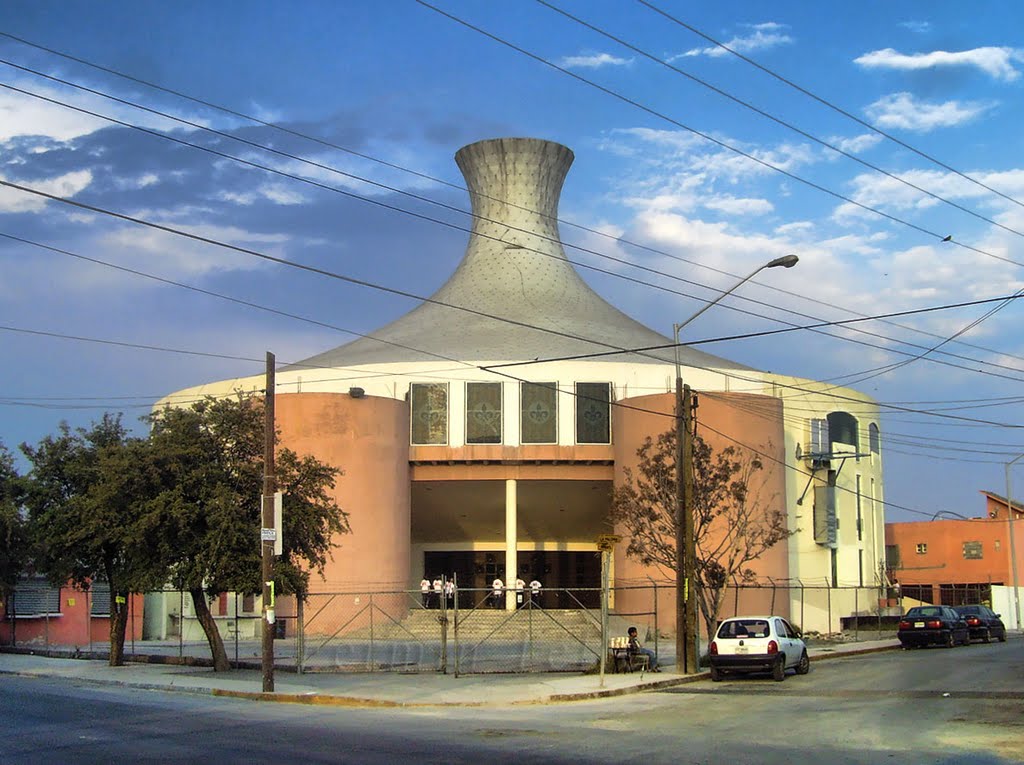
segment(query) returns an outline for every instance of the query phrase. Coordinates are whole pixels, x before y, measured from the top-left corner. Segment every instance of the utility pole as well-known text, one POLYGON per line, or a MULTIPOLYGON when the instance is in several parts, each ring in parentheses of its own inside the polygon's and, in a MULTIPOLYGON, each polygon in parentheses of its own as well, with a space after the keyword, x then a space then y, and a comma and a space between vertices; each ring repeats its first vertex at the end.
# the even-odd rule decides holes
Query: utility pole
POLYGON ((694 431, 692 414, 696 406, 690 388, 687 384, 683 389, 683 415, 684 435, 682 455, 683 474, 684 552, 686 637, 686 672, 693 675, 699 671, 697 612, 697 576, 695 526, 693 442, 694 431))
POLYGON ((676 384, 676 501, 676 647, 677 667, 685 674, 696 674, 699 670, 699 659, 697 655, 696 580, 696 553, 693 499, 694 487, 693 464, 693 431, 691 423, 692 397, 689 385, 683 385, 681 377, 677 377, 676 384))
POLYGON ((264 480, 263 484, 261 538, 262 568, 262 594, 264 618, 262 625, 262 688, 265 693, 274 691, 274 627, 275 617, 274 606, 273 561, 275 542, 274 499, 276 483, 274 455, 275 447, 275 355, 267 351, 266 363, 264 480))
MULTIPOLYGON (((676 414, 676 505, 675 571, 676 595, 675 600, 676 622, 675 626, 676 638, 675 652, 677 669, 684 674, 689 673, 688 662, 686 619, 687 586, 686 571, 686 537, 685 464, 686 418, 684 414, 684 397, 682 380, 677 366, 675 406, 676 414)), ((676 339, 678 344, 678 329, 676 339)))

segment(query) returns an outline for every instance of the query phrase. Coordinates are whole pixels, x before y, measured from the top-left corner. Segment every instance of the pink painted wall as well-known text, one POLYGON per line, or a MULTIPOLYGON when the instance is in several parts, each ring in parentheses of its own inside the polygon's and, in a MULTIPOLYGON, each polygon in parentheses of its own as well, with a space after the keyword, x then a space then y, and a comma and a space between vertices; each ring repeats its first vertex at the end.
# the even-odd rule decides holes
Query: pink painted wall
MULTIPOLYGON (((110 621, 108 617, 89 617, 89 602, 87 593, 74 587, 67 586, 60 589, 60 614, 48 617, 34 617, 0 620, 0 645, 6 645, 88 649, 91 637, 93 650, 107 650, 110 638, 110 621)), ((144 599, 142 595, 132 595, 130 599, 130 617, 126 630, 126 645, 134 636, 135 640, 142 640, 142 634, 144 599)))
MULTIPOLYGON (((773 397, 747 394, 725 393, 703 396, 697 392, 699 403, 697 414, 698 432, 716 452, 734 442, 718 433, 730 436, 779 460, 764 459, 765 496, 775 496, 773 506, 785 511, 786 490, 783 464, 785 444, 781 401, 773 397)), ((620 486, 624 479, 624 467, 635 470, 638 462, 636 452, 648 435, 653 437, 674 427, 675 396, 667 393, 626 399, 620 403, 628 405, 614 408, 615 458, 615 485, 620 486)), ((625 541, 615 549, 614 562, 616 583, 644 583, 649 577, 667 583, 675 581, 673 572, 645 566, 625 555, 625 541)), ((785 539, 749 565, 762 579, 788 577, 788 545, 785 539)), ((674 633, 675 615, 675 592, 667 585, 663 591, 659 586, 659 629, 674 633)), ((616 596, 615 609, 621 611, 639 611, 649 604, 649 596, 638 593, 635 597, 627 590, 616 596)), ((747 592, 740 598, 744 607, 764 612, 770 607, 771 593, 769 589, 762 592, 747 592)), ((785 597, 776 597, 775 613, 788 617, 788 603, 785 597)), ((723 608, 723 613, 732 614, 733 600, 729 594, 729 601, 723 608)))
POLYGON ((348 512, 352 533, 338 536, 332 560, 327 563, 324 580, 314 574, 310 583, 313 593, 362 588, 378 590, 407 587, 410 565, 410 526, 409 411, 405 401, 370 396, 354 399, 347 394, 331 393, 278 394, 275 403, 277 424, 281 434, 281 443, 301 455, 308 454, 343 470, 332 493, 338 505, 348 512))

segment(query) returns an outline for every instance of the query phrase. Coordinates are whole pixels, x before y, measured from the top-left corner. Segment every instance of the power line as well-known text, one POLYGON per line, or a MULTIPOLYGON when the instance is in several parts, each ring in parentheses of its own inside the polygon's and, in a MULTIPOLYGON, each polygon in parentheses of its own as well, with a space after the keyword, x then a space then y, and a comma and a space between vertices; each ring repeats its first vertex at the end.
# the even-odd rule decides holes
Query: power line
MULTIPOLYGON (((254 123, 365 159, 445 186, 466 191, 465 187, 381 159, 331 142, 262 120, 257 117, 210 102, 127 74, 9 34, 0 32, 0 34, 27 46, 33 47, 64 58, 174 96, 245 119, 254 123)), ((736 276, 730 272, 687 259, 668 252, 610 235, 603 231, 562 219, 554 218, 558 222, 604 238, 613 239, 623 244, 725 275, 736 276)), ((768 288, 790 296, 832 308, 836 307, 830 303, 774 286, 768 288)), ((10 66, 15 66, 29 72, 61 82, 77 88, 84 88, 82 86, 52 77, 41 72, 7 62, 10 66)), ((144 107, 122 99, 117 99, 121 102, 172 119, 185 122, 179 118, 144 107)), ((321 167, 372 185, 377 183, 327 166, 321 167)), ((708 289, 713 288, 651 269, 647 269, 664 276, 708 289)), ((933 337, 942 337, 936 334, 917 328, 894 324, 900 328, 933 337)), ((996 353, 990 349, 960 340, 961 344, 991 353, 996 353)), ((567 245, 603 257, 610 257, 603 254, 569 244, 567 245)), ((503 202, 516 208, 538 212, 502 199, 503 202)), ((244 142, 268 151, 275 151, 270 148, 254 142, 244 142)), ((382 184, 375 184, 397 193, 408 193, 382 184)), ((241 141, 237 137, 214 130, 219 135, 241 141)), ((737 297, 761 305, 767 305, 761 301, 757 301, 741 296, 737 297)), ((115 97, 97 91, 85 89, 111 99, 115 97)), ((202 130, 213 130, 204 126, 186 122, 202 130)), ((298 157, 297 160, 319 166, 318 164, 298 157)), ((864 315, 848 309, 842 309, 854 315, 864 315)), ((724 306, 733 310, 742 310, 731 306, 724 306)), ((432 200, 425 199, 430 203, 440 204, 432 200)), ((545 213, 544 218, 552 217, 545 213)), ((813 318, 799 313, 797 315, 813 318)), ((295 178, 307 182, 307 179, 295 178)), ((464 211, 457 210, 466 214, 471 214, 464 211)), ((106 118, 101 115, 95 115, 101 118, 106 118)))
POLYGON ((825 99, 708 35, 700 30, 665 11, 647 0, 637 0, 637 2, 676 24, 690 31, 810 98, 894 143, 976 185, 1002 198, 1019 206, 1024 206, 1022 202, 962 172, 940 160, 918 149, 895 136, 860 118, 848 111, 825 99))
MULTIPOLYGON (((216 155, 249 166, 328 190, 362 201, 381 206, 389 210, 398 212, 428 221, 466 232, 473 231, 464 227, 411 211, 341 189, 298 176, 248 160, 243 159, 224 152, 192 143, 183 139, 167 135, 138 126, 79 107, 4 83, 0 83, 0 86, 5 87, 14 91, 102 119, 160 138, 216 155)), ((200 129, 207 130, 226 138, 235 138, 229 134, 209 129, 201 125, 166 114, 95 90, 76 85, 67 81, 58 79, 59 82, 75 87, 79 87, 91 93, 107 97, 124 104, 132 106, 200 129)), ((593 266, 566 259, 573 264, 635 283, 689 298, 694 296, 666 287, 630 277, 593 266)), ((338 170, 339 174, 358 179, 408 196, 468 215, 465 211, 446 204, 355 176, 351 174, 338 170)), ((586 248, 576 247, 584 252, 612 260, 618 263, 635 267, 690 284, 696 283, 676 276, 645 267, 586 248)), ((297 156, 281 152, 244 139, 235 139, 245 144, 264 149, 305 163, 309 161, 297 156)), ((794 327, 800 326, 775 317, 770 317, 733 306, 725 306, 732 310, 761 318, 767 318, 794 327)), ((901 342, 912 346, 916 344, 885 337, 880 334, 854 327, 854 331, 893 342, 901 342)), ((523 249, 548 257, 554 258, 558 256, 537 249, 523 246, 523 249)), ((514 228, 514 230, 532 234, 549 241, 560 244, 556 238, 533 234, 523 229, 514 228)), ((789 310, 788 312, 806 318, 817 318, 800 312, 789 310)), ((315 162, 309 163, 322 169, 333 170, 331 167, 315 162)), ((741 298, 747 301, 766 306, 770 304, 748 298, 741 298)), ((479 234, 480 236, 497 241, 502 241, 495 237, 479 234)), ((54 79, 47 75, 28 70, 47 78, 54 79)), ((968 358, 945 352, 946 355, 963 358, 968 358)), ((850 338, 840 338, 850 342, 859 342, 850 338)), ((870 343, 862 343, 877 348, 881 347, 870 343)), ((1013 367, 1004 367, 1009 369, 1013 367)))
POLYGON ((683 123, 614 90, 586 78, 463 19, 422 0, 414 0, 419 4, 461 25, 580 82, 668 123, 676 126, 755 163, 818 191, 933 238, 940 242, 949 242, 972 252, 1023 267, 1024 263, 985 251, 958 241, 946 234, 936 232, 855 200, 746 152, 739 148, 683 123))
POLYGON ((591 30, 644 57, 760 115, 765 118, 880 174, 984 222, 1018 236, 1024 237, 1024 233, 983 215, 963 205, 941 196, 843 149, 800 128, 704 80, 641 48, 554 5, 546 0, 535 0, 541 5, 586 28, 591 30))

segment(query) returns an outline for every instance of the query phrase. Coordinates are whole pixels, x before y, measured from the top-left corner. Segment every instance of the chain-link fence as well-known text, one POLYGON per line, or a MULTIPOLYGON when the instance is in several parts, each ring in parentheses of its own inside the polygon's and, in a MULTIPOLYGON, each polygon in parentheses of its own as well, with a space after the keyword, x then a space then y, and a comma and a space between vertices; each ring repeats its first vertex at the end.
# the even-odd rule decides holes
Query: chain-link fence
MULTIPOLYGON (((599 668, 610 638, 625 636, 628 626, 637 626, 643 644, 656 652, 660 665, 674 662, 675 582, 649 581, 609 588, 606 602, 600 588, 493 590, 458 588, 448 583, 442 592, 401 591, 312 593, 304 602, 279 597, 274 628, 275 664, 282 669, 304 672, 446 672, 451 674, 582 671, 599 668)), ((770 581, 730 586, 723 590, 718 620, 738 615, 775 614, 787 617, 813 640, 868 640, 893 637, 902 611, 918 601, 948 604, 989 603, 992 595, 988 585, 953 585, 924 588, 830 587, 826 582, 770 581)), ((55 587, 57 593, 21 591, 8 599, 0 625, 0 645, 103 656, 109 648, 109 594, 55 587)), ((147 656, 181 661, 210 660, 211 651, 188 592, 166 590, 131 596, 123 606, 129 610, 125 647, 126 658, 147 656)), ((259 666, 261 659, 262 611, 257 597, 223 593, 207 602, 229 658, 236 666, 259 666)), ((706 645, 707 628, 700 616, 701 644, 706 645)))

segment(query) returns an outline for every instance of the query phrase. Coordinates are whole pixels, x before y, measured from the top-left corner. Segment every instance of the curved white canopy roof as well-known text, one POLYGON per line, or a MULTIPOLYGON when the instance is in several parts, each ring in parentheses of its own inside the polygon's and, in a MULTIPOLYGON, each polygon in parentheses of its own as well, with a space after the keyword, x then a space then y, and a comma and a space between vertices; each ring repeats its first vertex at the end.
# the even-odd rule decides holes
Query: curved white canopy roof
MULTIPOLYGON (((362 338, 294 364, 292 368, 308 365, 321 367, 436 360, 431 354, 468 361, 513 361, 558 358, 670 344, 671 339, 640 324, 604 300, 584 282, 563 252, 557 229, 558 200, 565 176, 573 160, 573 153, 562 145, 537 139, 503 138, 470 144, 455 154, 470 191, 474 221, 465 257, 447 282, 424 303, 366 338, 362 338)), ((683 366, 737 369, 750 368, 685 346, 679 350, 683 366)), ((665 364, 674 361, 671 349, 642 354, 631 353, 596 357, 618 362, 665 364)))

